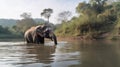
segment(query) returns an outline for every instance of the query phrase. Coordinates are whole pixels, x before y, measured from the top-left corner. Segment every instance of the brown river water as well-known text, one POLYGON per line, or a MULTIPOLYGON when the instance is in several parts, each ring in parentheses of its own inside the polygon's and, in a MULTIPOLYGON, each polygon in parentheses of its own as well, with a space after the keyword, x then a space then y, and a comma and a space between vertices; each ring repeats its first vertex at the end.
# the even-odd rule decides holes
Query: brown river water
POLYGON ((120 41, 71 41, 73 42, 67 41, 58 41, 58 45, 56 46, 54 46, 54 43, 50 41, 45 42, 45 44, 27 44, 23 41, 19 40, 2 40, 4 41, 0 41, 0 67, 120 67, 120 41))

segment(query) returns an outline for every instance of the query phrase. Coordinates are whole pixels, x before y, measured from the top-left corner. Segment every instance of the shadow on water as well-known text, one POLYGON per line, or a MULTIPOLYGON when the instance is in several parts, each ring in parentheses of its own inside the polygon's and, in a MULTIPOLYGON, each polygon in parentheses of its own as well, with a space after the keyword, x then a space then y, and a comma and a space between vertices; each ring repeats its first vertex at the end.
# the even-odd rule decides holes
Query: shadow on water
POLYGON ((41 63, 48 64, 54 61, 52 60, 54 59, 50 58, 54 56, 51 54, 55 53, 55 51, 56 47, 54 46, 44 46, 42 43, 41 45, 35 44, 28 44, 27 47, 26 51, 27 49, 27 54, 31 55, 32 54, 36 55, 34 57, 34 59, 36 59, 35 63, 41 63))
POLYGON ((79 47, 81 55, 80 59, 81 63, 79 67, 120 67, 120 63, 119 65, 120 61, 120 42, 118 41, 89 41, 85 42, 87 41, 84 41, 80 42, 76 42, 76 44, 79 44, 79 47))
POLYGON ((45 46, 41 45, 31 44, 26 45, 30 48, 27 48, 27 54, 34 54, 37 56, 33 56, 35 57, 33 58, 37 60, 33 63, 23 65, 23 66, 28 67, 37 67, 41 66, 42 67, 42 66, 51 67, 67 67, 71 65, 78 64, 79 64, 78 60, 79 61, 77 57, 79 56, 79 52, 75 51, 72 51, 67 42, 58 42, 60 43, 56 46, 54 46, 54 44, 50 42, 47 43, 43 45, 45 46))
POLYGON ((44 44, 26 44, 22 41, 3 41, 1 42, 0 43, 0 67, 120 67, 120 42, 118 41, 74 41, 70 42, 64 41, 59 41, 57 46, 55 46, 53 42, 49 41, 44 44))

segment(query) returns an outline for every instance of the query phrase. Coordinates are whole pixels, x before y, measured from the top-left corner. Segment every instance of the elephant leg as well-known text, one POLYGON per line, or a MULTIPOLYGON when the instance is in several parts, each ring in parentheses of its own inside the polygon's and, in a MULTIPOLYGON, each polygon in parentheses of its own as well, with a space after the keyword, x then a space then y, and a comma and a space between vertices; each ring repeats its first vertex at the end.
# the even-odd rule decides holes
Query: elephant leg
POLYGON ((41 43, 44 44, 44 37, 41 38, 41 43))
POLYGON ((39 44, 39 41, 37 37, 36 37, 34 41, 34 43, 39 44))
POLYGON ((40 44, 44 44, 44 37, 39 37, 38 40, 40 44))
POLYGON ((26 42, 29 43, 30 43, 30 41, 26 39, 26 42))
POLYGON ((33 36, 33 43, 39 44, 38 37, 36 33, 34 33, 33 36))
POLYGON ((26 42, 29 43, 33 43, 32 38, 30 36, 26 36, 25 39, 26 42))
POLYGON ((39 43, 44 44, 44 37, 43 37, 36 35, 34 36, 33 37, 33 43, 39 44, 41 44, 39 43))

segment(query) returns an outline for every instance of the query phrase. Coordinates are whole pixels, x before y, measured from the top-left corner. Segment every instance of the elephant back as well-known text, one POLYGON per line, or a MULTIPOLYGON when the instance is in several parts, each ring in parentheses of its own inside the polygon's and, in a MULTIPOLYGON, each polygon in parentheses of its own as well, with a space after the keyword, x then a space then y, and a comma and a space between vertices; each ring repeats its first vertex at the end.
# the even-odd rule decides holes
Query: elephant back
POLYGON ((39 25, 37 26, 36 27, 36 31, 39 32, 43 33, 44 31, 47 27, 48 26, 43 25, 39 25))
POLYGON ((33 35, 31 34, 35 32, 35 27, 32 27, 26 31, 24 35, 24 37, 28 36, 29 35, 33 35))

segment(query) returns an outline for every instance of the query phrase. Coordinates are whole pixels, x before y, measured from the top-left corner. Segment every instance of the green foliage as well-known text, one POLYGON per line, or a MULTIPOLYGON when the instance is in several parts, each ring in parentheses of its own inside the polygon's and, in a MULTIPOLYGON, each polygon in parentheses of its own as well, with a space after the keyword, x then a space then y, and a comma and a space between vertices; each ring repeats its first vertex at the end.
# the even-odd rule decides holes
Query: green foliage
POLYGON ((17 33, 15 34, 11 31, 12 30, 7 27, 4 27, 0 26, 0 39, 3 38, 1 39, 6 38, 14 38, 19 37, 19 38, 23 36, 19 34, 19 36, 17 33))
POLYGON ((8 27, 5 27, 5 28, 0 25, 0 33, 3 34, 9 34, 10 32, 8 29, 8 27))
POLYGON ((120 23, 117 21, 119 21, 118 18, 119 20, 118 13, 119 8, 118 5, 119 7, 118 3, 116 8, 116 5, 112 4, 106 4, 106 1, 108 0, 92 0, 88 3, 84 3, 86 2, 81 3, 80 2, 76 8, 76 12, 81 16, 77 17, 73 17, 68 23, 63 23, 58 27, 60 28, 57 28, 55 32, 56 32, 57 35, 62 36, 85 36, 93 38, 102 38, 106 37, 106 34, 108 34, 112 32, 114 31, 112 30, 115 30, 116 25, 120 25, 120 23))
POLYGON ((36 25, 36 22, 31 18, 26 18, 28 19, 23 19, 18 21, 16 26, 18 27, 16 29, 23 33, 28 29, 31 27, 36 25))
POLYGON ((106 6, 106 1, 108 0, 90 0, 90 4, 92 7, 92 9, 98 13, 100 13, 104 11, 104 7, 106 6))

